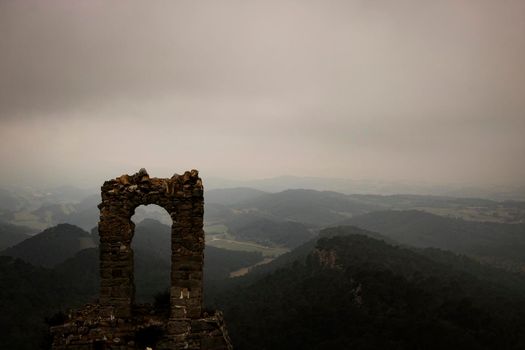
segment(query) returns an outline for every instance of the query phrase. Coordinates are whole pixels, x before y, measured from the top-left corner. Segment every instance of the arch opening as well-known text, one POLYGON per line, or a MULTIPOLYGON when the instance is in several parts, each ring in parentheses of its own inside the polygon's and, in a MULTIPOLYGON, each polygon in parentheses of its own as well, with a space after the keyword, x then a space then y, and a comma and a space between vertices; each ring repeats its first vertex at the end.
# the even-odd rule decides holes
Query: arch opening
POLYGON ((173 226, 173 220, 166 210, 161 206, 154 204, 141 205, 136 208, 130 220, 134 223, 134 230, 133 237, 131 241, 131 248, 133 251, 133 260, 135 295, 134 303, 146 303, 155 304, 161 298, 168 294, 168 299, 171 282, 171 233, 173 226))

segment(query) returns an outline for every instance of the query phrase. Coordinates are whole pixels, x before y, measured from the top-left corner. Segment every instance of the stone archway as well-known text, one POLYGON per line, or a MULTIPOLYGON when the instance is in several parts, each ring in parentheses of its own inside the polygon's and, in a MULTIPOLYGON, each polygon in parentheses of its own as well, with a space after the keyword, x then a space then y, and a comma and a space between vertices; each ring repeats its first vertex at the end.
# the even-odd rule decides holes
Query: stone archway
POLYGON ((84 305, 81 309, 71 312, 63 325, 51 327, 54 350, 119 349, 131 350, 144 349, 144 345, 137 341, 145 331, 154 328, 158 338, 148 340, 155 343, 154 348, 161 350, 202 350, 206 349, 231 350, 232 346, 220 311, 202 312, 202 292, 204 239, 203 222, 204 206, 202 182, 196 169, 167 179, 150 178, 145 169, 133 175, 123 175, 113 180, 106 181, 102 187, 102 201, 99 206, 100 212, 99 232, 100 238, 100 272, 101 276, 100 303, 84 305), (172 257, 169 319, 156 313, 153 307, 145 305, 133 309, 134 297, 133 252, 131 245, 135 226, 131 219, 136 206, 154 204, 164 208, 170 215, 173 223, 171 233, 171 247, 172 257))
POLYGON ((172 257, 170 295, 170 319, 195 319, 201 317, 202 305, 203 254, 204 246, 203 215, 204 211, 203 186, 196 169, 181 175, 175 175, 171 178, 150 178, 145 169, 141 169, 138 173, 131 175, 123 175, 113 180, 106 181, 102 187, 102 201, 99 206, 100 212, 99 232, 100 238, 100 272, 101 276, 100 299, 101 304, 113 308, 115 316, 126 318, 131 316, 135 293, 133 267, 133 251, 130 246, 134 232, 134 224, 131 219, 137 206, 155 204, 164 208, 172 218, 171 241, 172 257))

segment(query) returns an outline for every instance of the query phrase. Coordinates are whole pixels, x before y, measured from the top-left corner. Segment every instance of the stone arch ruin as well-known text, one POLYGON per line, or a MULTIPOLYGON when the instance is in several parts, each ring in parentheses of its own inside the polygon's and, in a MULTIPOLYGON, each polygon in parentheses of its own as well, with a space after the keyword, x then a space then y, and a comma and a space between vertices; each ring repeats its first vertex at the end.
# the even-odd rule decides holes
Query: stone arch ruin
POLYGON ((141 205, 155 204, 164 208, 172 218, 171 239, 172 256, 170 298, 170 314, 172 318, 195 318, 200 316, 202 305, 202 290, 204 241, 203 220, 204 206, 202 181, 195 170, 168 179, 150 178, 143 168, 133 176, 123 175, 113 180, 106 181, 102 187, 102 201, 99 206, 100 212, 99 232, 100 238, 100 272, 101 276, 100 299, 101 305, 113 306, 117 317, 130 317, 134 300, 133 252, 131 246, 135 226, 131 219, 137 207, 141 205))
POLYGON ((203 312, 203 264, 205 247, 203 225, 204 203, 202 182, 196 169, 168 178, 151 178, 144 168, 134 175, 124 175, 105 182, 101 188, 100 219, 98 227, 100 239, 100 294, 99 303, 86 305, 78 310, 70 312, 67 320, 63 325, 51 327, 53 338, 52 350, 120 349, 125 350, 150 348, 157 349, 183 349, 196 350, 203 349, 228 350, 233 349, 220 311, 203 312), (159 313, 150 305, 134 305, 135 294, 133 265, 133 251, 131 247, 135 226, 131 218, 139 205, 155 204, 164 208, 172 218, 171 239, 171 277, 169 314, 159 313), (146 334, 152 329, 158 336, 146 344, 140 341, 141 335, 146 334))

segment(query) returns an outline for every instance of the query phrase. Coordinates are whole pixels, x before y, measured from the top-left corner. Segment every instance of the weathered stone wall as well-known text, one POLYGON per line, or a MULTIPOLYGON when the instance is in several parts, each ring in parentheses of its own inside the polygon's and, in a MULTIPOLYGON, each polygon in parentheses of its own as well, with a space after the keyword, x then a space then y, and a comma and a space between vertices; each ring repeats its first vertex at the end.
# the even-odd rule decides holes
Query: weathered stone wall
POLYGON ((133 307, 133 318, 116 318, 110 309, 98 304, 89 304, 80 309, 69 314, 68 320, 65 324, 50 328, 53 336, 53 350, 92 350, 96 349, 127 350, 145 349, 148 347, 155 350, 184 349, 228 350, 232 349, 221 312, 217 312, 209 314, 205 313, 198 318, 189 320, 189 329, 183 340, 168 336, 168 321, 161 315, 156 314, 153 310, 146 305, 133 307))
POLYGON ((106 181, 102 187, 102 202, 99 206, 100 212, 99 232, 100 236, 100 265, 101 279, 100 300, 103 305, 109 305, 116 308, 116 317, 126 317, 131 315, 131 307, 134 301, 133 254, 131 246, 134 230, 134 225, 131 218, 139 205, 157 204, 167 210, 173 221, 171 234, 172 248, 171 292, 171 318, 196 318, 201 314, 203 257, 204 244, 203 217, 204 207, 202 182, 196 170, 166 179, 150 178, 145 169, 142 170, 132 176, 123 175, 114 180, 106 181))
POLYGON ((203 222, 204 206, 202 181, 196 169, 169 178, 150 178, 145 168, 133 175, 124 175, 104 183, 102 187, 102 201, 99 205, 100 265, 101 282, 100 291, 100 304, 86 306, 70 316, 66 324, 51 329, 54 338, 53 349, 133 349, 140 348, 136 341, 138 332, 155 327, 162 335, 156 348, 161 349, 232 349, 221 313, 202 314, 202 292, 204 239, 203 222), (172 257, 170 299, 170 309, 168 318, 155 314, 153 308, 134 306, 133 251, 130 247, 134 232, 134 224, 131 220, 137 206, 155 204, 164 208, 170 215, 173 221, 171 233, 172 257))

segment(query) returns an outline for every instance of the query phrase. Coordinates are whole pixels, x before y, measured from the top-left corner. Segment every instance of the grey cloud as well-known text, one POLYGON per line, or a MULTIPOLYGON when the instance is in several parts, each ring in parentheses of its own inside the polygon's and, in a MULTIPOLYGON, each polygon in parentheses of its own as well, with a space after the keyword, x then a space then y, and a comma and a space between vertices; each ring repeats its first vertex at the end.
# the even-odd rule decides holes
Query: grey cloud
POLYGON ((200 167, 215 175, 255 177, 289 174, 320 175, 328 168, 338 172, 337 177, 380 177, 415 180, 456 181, 523 183, 525 165, 516 161, 525 150, 525 41, 525 3, 519 0, 441 1, 219 1, 125 1, 4 1, 0 2, 0 86, 1 160, 13 165, 0 173, 2 181, 12 181, 36 164, 50 168, 45 178, 59 171, 99 179, 103 168, 117 172, 145 162, 162 173, 176 164, 200 167), (190 155, 181 151, 191 143, 190 155), (138 138, 142 147, 132 150, 138 138), (33 140, 34 144, 24 144, 20 139, 33 140), (109 146, 113 153, 103 154, 109 146), (243 166, 243 172, 231 170, 243 166), (86 162, 77 160, 80 153, 86 162))

